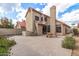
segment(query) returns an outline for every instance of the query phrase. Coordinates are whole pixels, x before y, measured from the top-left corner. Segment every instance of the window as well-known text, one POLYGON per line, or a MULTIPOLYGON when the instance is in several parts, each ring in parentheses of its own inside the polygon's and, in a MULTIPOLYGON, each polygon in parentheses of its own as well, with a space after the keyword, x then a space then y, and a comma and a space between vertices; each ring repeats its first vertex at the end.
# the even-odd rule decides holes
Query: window
POLYGON ((61 33, 61 25, 59 24, 60 25, 56 25, 56 32, 61 33))
POLYGON ((44 20, 47 22, 47 18, 46 16, 44 20))
POLYGON ((43 17, 41 17, 41 21, 43 21, 43 17))
POLYGON ((42 31, 44 35, 45 34, 48 32, 50 32, 50 25, 43 25, 42 31))
POLYGON ((47 28, 47 32, 50 32, 50 25, 48 25, 47 28))
POLYGON ((39 21, 39 17, 37 16, 35 16, 35 20, 38 21, 39 21))

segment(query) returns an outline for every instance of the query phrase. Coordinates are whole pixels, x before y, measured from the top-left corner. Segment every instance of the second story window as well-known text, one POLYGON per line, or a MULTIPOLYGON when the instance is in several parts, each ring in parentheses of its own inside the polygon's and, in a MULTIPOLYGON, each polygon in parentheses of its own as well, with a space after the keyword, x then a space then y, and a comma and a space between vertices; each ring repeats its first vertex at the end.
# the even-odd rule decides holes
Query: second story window
POLYGON ((41 17, 41 21, 43 21, 43 17, 41 17))
POLYGON ((47 18, 46 16, 44 20, 47 22, 47 18))
POLYGON ((39 17, 37 16, 35 16, 35 20, 38 21, 39 21, 39 17))

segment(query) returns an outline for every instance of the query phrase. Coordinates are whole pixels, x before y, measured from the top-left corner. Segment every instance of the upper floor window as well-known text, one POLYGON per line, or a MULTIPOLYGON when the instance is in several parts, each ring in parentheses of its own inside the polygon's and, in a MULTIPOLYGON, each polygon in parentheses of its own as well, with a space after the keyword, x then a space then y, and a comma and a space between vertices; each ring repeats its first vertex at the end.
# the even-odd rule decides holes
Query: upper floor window
POLYGON ((47 22, 47 18, 46 16, 44 20, 47 22))
POLYGON ((41 21, 43 21, 43 17, 41 17, 41 21))
POLYGON ((38 21, 39 21, 39 17, 37 16, 35 16, 35 20, 38 21))

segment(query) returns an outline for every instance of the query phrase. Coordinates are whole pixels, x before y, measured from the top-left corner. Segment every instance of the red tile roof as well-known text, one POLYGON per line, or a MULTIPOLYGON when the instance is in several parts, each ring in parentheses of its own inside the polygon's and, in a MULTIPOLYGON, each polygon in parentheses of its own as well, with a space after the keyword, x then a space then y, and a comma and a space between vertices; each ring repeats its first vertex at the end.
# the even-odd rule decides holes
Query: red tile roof
POLYGON ((18 21, 17 24, 21 26, 21 28, 26 28, 26 24, 25 20, 22 20, 22 22, 18 21))
POLYGON ((22 27, 26 27, 26 23, 24 19, 21 23, 20 21, 20 26, 22 27))

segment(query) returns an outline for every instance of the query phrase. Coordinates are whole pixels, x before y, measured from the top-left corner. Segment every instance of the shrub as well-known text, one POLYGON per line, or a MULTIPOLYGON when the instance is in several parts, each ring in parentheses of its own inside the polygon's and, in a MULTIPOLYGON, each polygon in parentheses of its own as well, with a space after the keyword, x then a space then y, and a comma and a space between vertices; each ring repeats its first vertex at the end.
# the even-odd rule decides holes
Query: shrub
POLYGON ((62 47, 65 48, 70 49, 74 49, 75 47, 75 39, 72 37, 66 36, 62 42, 62 47))
POLYGON ((10 47, 16 44, 17 43, 13 40, 4 39, 0 39, 0 47, 10 47))
POLYGON ((78 35, 78 30, 77 29, 73 29, 73 33, 75 36, 78 35))
POLYGON ((13 40, 9 40, 8 43, 9 43, 9 47, 13 46, 17 43, 13 40))
POLYGON ((0 48, 0 56, 8 56, 10 52, 9 52, 8 48, 0 48))
POLYGON ((11 47, 17 43, 13 40, 10 40, 5 37, 0 37, 0 56, 4 55, 2 56, 9 55, 10 51, 9 53, 10 47, 11 47))

